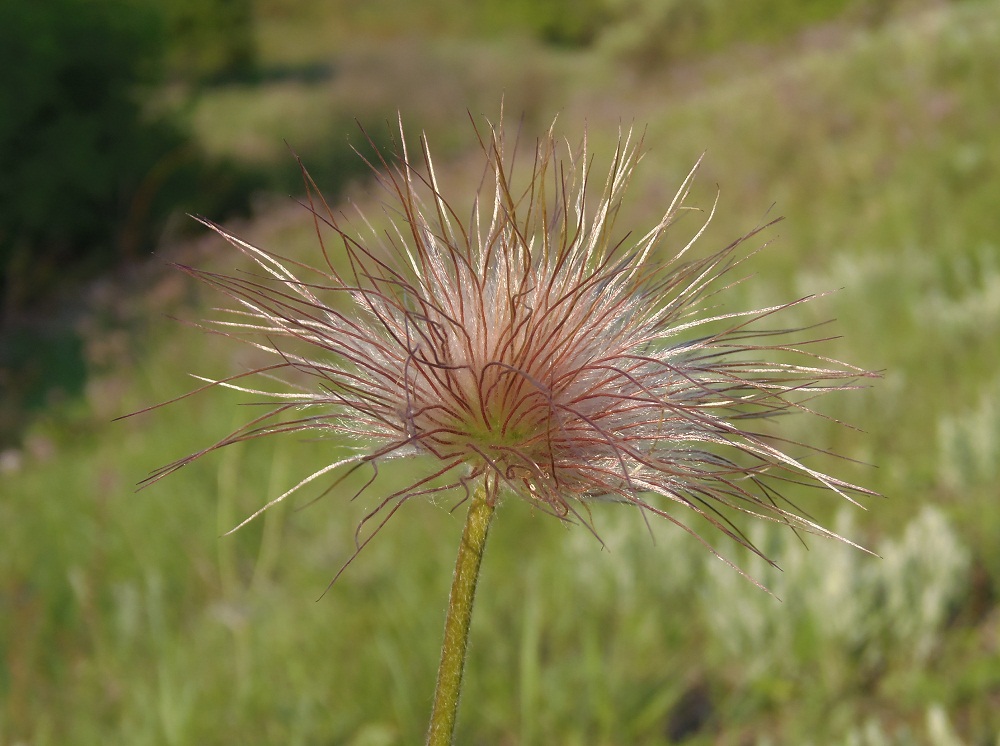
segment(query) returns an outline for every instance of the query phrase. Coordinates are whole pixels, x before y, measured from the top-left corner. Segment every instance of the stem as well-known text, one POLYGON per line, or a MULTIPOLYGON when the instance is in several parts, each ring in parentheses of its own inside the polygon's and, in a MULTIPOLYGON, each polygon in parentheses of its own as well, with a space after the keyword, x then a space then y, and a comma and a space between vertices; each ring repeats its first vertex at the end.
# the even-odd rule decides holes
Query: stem
POLYGON ((476 490, 469 508, 461 543, 458 552, 445 625, 444 638, 431 719, 426 742, 427 746, 451 746, 456 720, 475 592, 482 558, 490 524, 495 508, 488 500, 486 485, 482 483, 476 490))

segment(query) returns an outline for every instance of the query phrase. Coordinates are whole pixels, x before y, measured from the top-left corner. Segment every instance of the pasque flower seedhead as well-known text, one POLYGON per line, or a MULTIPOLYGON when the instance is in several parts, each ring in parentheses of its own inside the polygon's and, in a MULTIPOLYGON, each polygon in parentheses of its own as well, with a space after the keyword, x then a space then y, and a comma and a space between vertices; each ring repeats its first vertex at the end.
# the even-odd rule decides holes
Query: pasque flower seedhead
POLYGON ((274 407, 218 443, 153 473, 153 481, 215 448, 263 435, 305 431, 338 437, 353 453, 308 476, 264 509, 324 475, 379 465, 393 458, 422 455, 433 466, 426 475, 381 500, 359 528, 359 551, 400 505, 413 497, 452 491, 468 497, 470 483, 485 484, 491 505, 503 494, 519 496, 562 518, 590 523, 588 500, 614 500, 666 518, 702 538, 667 506, 680 503, 724 534, 750 546, 732 519, 742 513, 833 536, 780 496, 789 483, 812 485, 852 500, 869 491, 808 466, 802 458, 818 448, 784 439, 773 417, 790 412, 812 414, 807 402, 820 393, 849 388, 872 373, 807 351, 814 339, 800 329, 773 327, 772 318, 810 298, 753 310, 727 311, 722 306, 744 256, 738 250, 759 228, 722 249, 695 259, 693 247, 708 220, 685 245, 666 252, 665 233, 684 208, 694 169, 660 219, 638 240, 616 226, 621 201, 641 154, 641 138, 623 132, 606 176, 595 186, 585 137, 579 149, 566 146, 550 131, 539 140, 523 174, 501 124, 475 127, 485 164, 483 181, 469 198, 445 198, 424 137, 419 162, 412 160, 401 129, 397 155, 370 161, 377 179, 387 191, 388 230, 353 232, 344 216, 329 208, 307 175, 308 203, 320 240, 320 260, 313 266, 252 245, 207 220, 202 221, 252 260, 258 271, 234 276, 182 268, 236 300, 236 308, 205 326, 274 356, 271 365, 206 383, 264 396, 274 407), (279 391, 263 391, 246 379, 264 377, 285 382, 279 391), (332 230, 336 246, 323 239, 332 230))

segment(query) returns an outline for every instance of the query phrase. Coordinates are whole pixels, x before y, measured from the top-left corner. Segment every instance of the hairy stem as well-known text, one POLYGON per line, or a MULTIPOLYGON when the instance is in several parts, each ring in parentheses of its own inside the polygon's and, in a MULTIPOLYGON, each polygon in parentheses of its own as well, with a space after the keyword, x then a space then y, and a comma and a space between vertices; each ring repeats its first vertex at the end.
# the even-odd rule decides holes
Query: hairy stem
POLYGON ((445 625, 444 637, 434 702, 427 738, 427 746, 451 746, 456 720, 473 606, 479 571, 490 524, 496 507, 488 501, 486 485, 482 484, 476 490, 469 509, 457 558, 445 625))

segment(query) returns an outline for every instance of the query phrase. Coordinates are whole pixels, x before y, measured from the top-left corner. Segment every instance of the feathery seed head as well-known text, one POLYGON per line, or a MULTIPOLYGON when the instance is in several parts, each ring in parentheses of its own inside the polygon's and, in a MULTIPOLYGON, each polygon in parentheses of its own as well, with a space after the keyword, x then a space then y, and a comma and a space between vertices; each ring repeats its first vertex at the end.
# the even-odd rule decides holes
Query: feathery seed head
POLYGON ((614 499, 664 517, 695 533, 663 508, 669 502, 681 503, 737 542, 750 544, 731 520, 734 510, 831 536, 779 496, 783 483, 807 483, 847 497, 869 491, 810 468, 788 450, 810 451, 810 447, 764 432, 763 419, 805 407, 807 399, 874 374, 802 351, 803 343, 781 342, 797 330, 765 328, 760 323, 803 300, 762 309, 724 313, 706 308, 709 297, 727 289, 737 247, 754 232, 706 258, 688 258, 694 239, 665 261, 657 248, 682 206, 695 171, 690 173, 661 219, 639 240, 622 239, 614 223, 642 145, 629 131, 622 136, 595 200, 586 144, 565 154, 551 130, 538 141, 528 178, 521 183, 501 123, 476 130, 486 163, 482 184, 468 206, 445 200, 424 138, 420 168, 410 159, 400 125, 400 151, 393 161, 380 157, 372 169, 391 196, 391 227, 380 236, 371 225, 362 239, 322 199, 307 176, 309 207, 316 220, 324 262, 314 268, 254 246, 203 220, 258 265, 255 274, 230 276, 183 268, 236 300, 238 307, 210 327, 274 355, 274 364, 209 383, 269 397, 275 407, 210 448, 154 472, 153 481, 212 449, 255 436, 307 430, 337 436, 353 447, 353 455, 315 472, 262 510, 325 474, 381 463, 400 456, 423 455, 436 465, 430 475, 385 498, 367 519, 386 511, 378 527, 407 499, 485 482, 492 502, 502 493, 518 495, 560 517, 588 519, 577 511, 589 499, 614 499), (284 380, 291 388, 274 394, 244 385, 246 376, 284 380), (323 243, 323 225, 337 236, 337 247, 323 243))

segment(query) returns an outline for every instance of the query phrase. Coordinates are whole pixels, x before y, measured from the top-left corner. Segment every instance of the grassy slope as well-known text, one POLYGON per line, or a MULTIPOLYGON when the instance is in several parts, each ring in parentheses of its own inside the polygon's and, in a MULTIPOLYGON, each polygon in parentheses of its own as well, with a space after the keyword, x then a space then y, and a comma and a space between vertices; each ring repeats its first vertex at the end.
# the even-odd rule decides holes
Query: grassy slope
MULTIPOLYGON (((876 30, 840 30, 827 40, 774 54, 741 53, 739 66, 697 65, 667 79, 634 81, 587 55, 554 57, 532 48, 504 56, 504 43, 407 48, 390 43, 384 56, 347 49, 335 59, 345 74, 324 83, 278 84, 268 92, 293 118, 273 121, 275 140, 297 131, 319 143, 325 124, 383 76, 396 81, 382 97, 369 94, 350 115, 381 118, 398 105, 449 152, 460 153, 471 141, 462 110, 491 111, 504 88, 510 109, 528 109, 530 128, 560 109, 568 133, 586 116, 594 144, 610 147, 619 119, 648 123, 649 154, 634 187, 634 216, 649 220, 703 148, 709 149, 696 201, 707 206, 721 188, 720 211, 705 245, 727 240, 760 222, 772 202, 788 219, 772 232, 776 244, 754 259, 748 304, 844 287, 809 313, 839 318, 832 353, 888 373, 874 391, 838 401, 833 413, 866 428, 865 436, 834 427, 807 435, 880 468, 844 466, 840 471, 887 494, 867 513, 838 518, 885 557, 881 562, 816 541, 808 554, 779 535, 757 532, 778 553, 786 573, 769 579, 784 604, 756 591, 673 530, 659 529, 654 547, 640 522, 611 509, 595 516, 613 552, 603 553, 590 537, 506 504, 486 559, 461 725, 461 743, 662 743, 681 696, 710 702, 711 717, 691 743, 945 743, 949 727, 967 743, 990 743, 1000 729, 1000 665, 997 646, 1000 512, 994 500, 1000 449, 998 354, 1000 130, 995 102, 1000 14, 995 3, 968 3, 907 17, 876 30)), ((255 443, 191 466, 149 491, 133 495, 129 485, 146 470, 223 434, 246 415, 223 393, 108 425, 110 416, 185 391, 184 371, 216 374, 239 365, 242 354, 159 318, 164 309, 197 319, 199 299, 181 280, 168 278, 92 319, 88 397, 63 407, 32 428, 25 468, 3 476, 0 639, 4 647, 0 742, 386 744, 419 742, 428 707, 458 519, 441 506, 411 504, 322 601, 313 603, 350 549, 352 528, 365 509, 332 496, 302 512, 280 509, 230 539, 218 535, 310 467, 333 457, 321 444, 255 443)), ((258 107, 259 92, 237 91, 204 100, 194 115, 207 132, 235 131, 215 146, 270 147, 239 136, 235 125, 258 107)), ((246 230, 272 245, 309 247, 308 229, 283 208, 246 230)))

